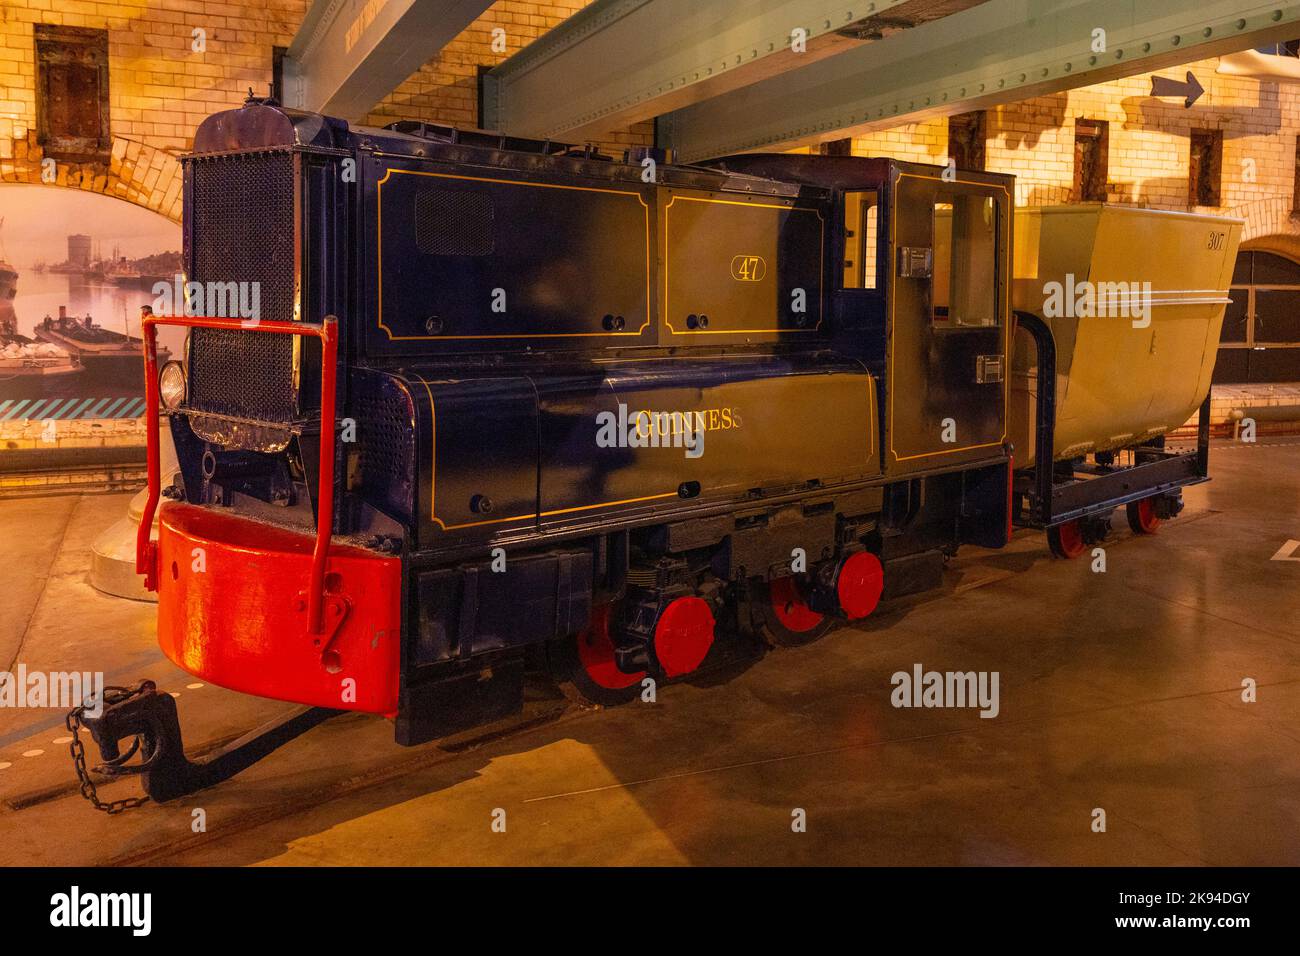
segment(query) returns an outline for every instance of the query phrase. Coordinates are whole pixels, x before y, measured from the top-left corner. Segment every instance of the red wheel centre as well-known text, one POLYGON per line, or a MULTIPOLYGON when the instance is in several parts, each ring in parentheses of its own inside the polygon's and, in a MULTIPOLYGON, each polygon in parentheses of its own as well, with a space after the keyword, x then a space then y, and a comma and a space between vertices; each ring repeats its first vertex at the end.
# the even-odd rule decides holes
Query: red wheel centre
POLYGON ((655 656, 667 677, 675 677, 693 671, 702 663, 714 640, 714 618, 707 602, 700 597, 688 596, 675 599, 665 608, 656 624, 654 640, 655 656))
POLYGON ((879 602, 883 587, 883 568, 878 558, 870 552, 860 552, 848 558, 840 569, 836 586, 840 606, 850 620, 864 618, 874 611, 879 602))
POLYGON ((645 676, 644 672, 629 674, 620 670, 615 661, 613 644, 609 632, 610 604, 593 608, 590 627, 578 634, 576 639, 579 661, 590 679, 599 686, 614 690, 623 689, 641 681, 645 676))
POLYGON ((1057 533, 1061 548, 1065 556, 1071 558, 1075 557, 1084 552, 1086 546, 1082 534, 1080 521, 1076 519, 1057 526, 1057 533))
POLYGON ((774 614, 781 625, 788 630, 795 633, 805 633, 816 627, 822 622, 824 615, 811 609, 805 601, 793 576, 787 576, 773 579, 769 585, 769 597, 774 614))

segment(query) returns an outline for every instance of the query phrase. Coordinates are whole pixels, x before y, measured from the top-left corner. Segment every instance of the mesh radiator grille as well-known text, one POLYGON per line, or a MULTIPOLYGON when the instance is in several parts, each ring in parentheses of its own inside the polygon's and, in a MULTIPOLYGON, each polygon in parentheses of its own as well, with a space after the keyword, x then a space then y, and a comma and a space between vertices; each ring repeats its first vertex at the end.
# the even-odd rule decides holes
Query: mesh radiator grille
MULTIPOLYGON (((190 242, 190 281, 203 283, 257 283, 260 318, 266 321, 292 321, 294 317, 294 207, 295 185, 293 153, 268 152, 220 157, 196 157, 188 162, 191 179, 190 242)), ((267 422, 287 422, 299 417, 293 377, 294 336, 194 328, 191 341, 188 407, 199 410, 267 422)))
POLYGON ((358 425, 358 443, 362 491, 367 500, 394 517, 409 518, 412 509, 415 455, 414 414, 409 397, 388 376, 371 373, 360 373, 353 378, 352 402, 358 425))

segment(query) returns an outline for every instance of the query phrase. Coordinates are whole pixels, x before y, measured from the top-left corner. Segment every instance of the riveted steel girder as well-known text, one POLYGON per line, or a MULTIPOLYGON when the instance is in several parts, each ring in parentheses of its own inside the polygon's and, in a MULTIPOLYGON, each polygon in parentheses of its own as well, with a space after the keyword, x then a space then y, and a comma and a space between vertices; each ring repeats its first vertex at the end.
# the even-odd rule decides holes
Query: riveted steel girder
POLYGON ((660 119, 660 145, 675 148, 679 161, 689 162, 727 154, 837 138, 924 118, 984 108, 1221 55, 1300 35, 1300 3, 1258 3, 1252 0, 989 0, 989 2, 684 108, 660 119))
POLYGON ((341 117, 353 122, 361 121, 378 102, 434 56, 490 6, 492 0, 315 0, 289 49, 285 63, 285 105, 341 117))
POLYGON ((744 86, 983 2, 979 0, 597 0, 488 73, 484 79, 484 125, 514 135, 575 141, 593 137, 744 86))

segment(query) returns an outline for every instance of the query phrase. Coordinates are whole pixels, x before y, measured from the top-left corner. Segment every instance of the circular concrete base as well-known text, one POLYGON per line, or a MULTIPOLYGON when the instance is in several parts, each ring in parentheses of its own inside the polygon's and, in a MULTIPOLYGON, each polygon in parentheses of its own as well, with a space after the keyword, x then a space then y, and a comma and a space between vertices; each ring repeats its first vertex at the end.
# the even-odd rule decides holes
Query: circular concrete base
MULTIPOLYGON (((93 543, 90 582, 96 589, 114 595, 141 601, 156 601, 156 594, 145 590, 143 584, 144 578, 135 572, 137 531, 148 492, 145 488, 132 497, 127 514, 102 533, 93 543)), ((155 516, 153 538, 157 539, 157 521, 155 516)))
MULTIPOLYGON (((148 489, 141 489, 130 501, 126 515, 103 532, 92 544, 92 562, 89 581, 97 589, 108 594, 141 601, 157 601, 157 595, 144 589, 143 576, 137 575, 135 569, 137 532, 148 497, 148 489)), ((164 426, 161 430, 162 485, 166 487, 179 469, 169 429, 164 426)), ((157 539, 157 513, 154 514, 152 538, 157 539)))

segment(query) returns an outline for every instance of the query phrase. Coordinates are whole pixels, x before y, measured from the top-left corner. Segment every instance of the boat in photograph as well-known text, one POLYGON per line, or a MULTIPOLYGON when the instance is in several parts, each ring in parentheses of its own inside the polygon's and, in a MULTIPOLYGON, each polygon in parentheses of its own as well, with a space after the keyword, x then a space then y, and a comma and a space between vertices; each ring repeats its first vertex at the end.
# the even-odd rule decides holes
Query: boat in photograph
POLYGON ((125 257, 119 257, 105 269, 105 279, 115 285, 125 287, 135 288, 141 285, 142 279, 140 271, 128 262, 125 257))
POLYGON ((53 343, 36 341, 17 333, 17 318, 13 303, 17 292, 18 271, 15 267, 0 259, 0 399, 5 400, 47 397, 63 393, 85 372, 79 360, 67 350, 53 343))
MULTIPOLYGON (((66 306, 60 306, 58 317, 46 316, 35 328, 34 334, 40 341, 65 349, 78 358, 87 371, 87 380, 101 385, 134 388, 141 388, 141 367, 143 344, 141 338, 105 328, 97 323, 88 315, 82 318, 68 315, 66 306)), ((159 362, 166 362, 171 353, 164 347, 159 347, 159 362)))
POLYGON ((15 324, 13 301, 16 296, 18 274, 15 268, 2 260, 0 260, 0 323, 7 324, 15 324))

